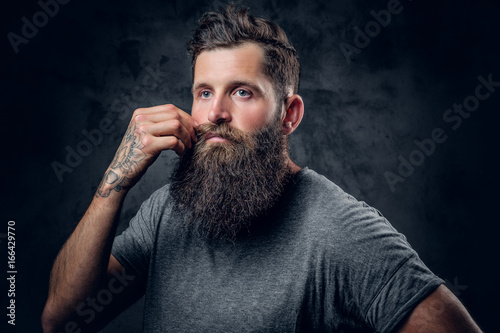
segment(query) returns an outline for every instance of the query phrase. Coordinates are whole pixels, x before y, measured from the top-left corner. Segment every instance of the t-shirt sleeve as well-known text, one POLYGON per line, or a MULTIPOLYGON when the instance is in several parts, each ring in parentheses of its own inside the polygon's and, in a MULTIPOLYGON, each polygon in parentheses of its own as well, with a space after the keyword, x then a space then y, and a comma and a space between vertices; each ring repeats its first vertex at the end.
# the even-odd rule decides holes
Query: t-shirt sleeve
POLYGON ((112 248, 111 253, 122 265, 128 271, 138 276, 145 276, 148 272, 151 255, 154 245, 156 232, 158 224, 166 208, 168 188, 165 186, 152 194, 150 198, 144 201, 136 215, 132 218, 128 227, 119 236, 115 237, 112 248))
POLYGON ((393 332, 399 323, 424 299, 440 285, 445 282, 432 273, 419 258, 415 253, 398 268, 390 279, 386 282, 373 300, 366 314, 366 318, 378 332, 393 332))
POLYGON ((431 272, 408 243, 405 236, 398 232, 382 215, 379 211, 349 196, 348 201, 341 210, 345 223, 341 234, 346 235, 341 241, 343 250, 336 253, 342 257, 342 263, 339 268, 332 269, 334 273, 345 277, 340 283, 345 292, 343 302, 350 314, 356 313, 367 326, 377 332, 393 332, 397 326, 418 304, 444 281, 431 272))

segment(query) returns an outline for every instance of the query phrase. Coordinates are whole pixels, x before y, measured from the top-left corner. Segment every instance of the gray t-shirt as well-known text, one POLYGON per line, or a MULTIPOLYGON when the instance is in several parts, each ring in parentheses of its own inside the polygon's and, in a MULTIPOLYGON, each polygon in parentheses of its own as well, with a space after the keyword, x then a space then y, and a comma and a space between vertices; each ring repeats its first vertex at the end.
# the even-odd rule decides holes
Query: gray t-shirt
POLYGON ((202 238, 189 231, 184 220, 173 206, 167 185, 154 193, 142 206, 125 231, 114 240, 112 253, 129 272, 138 276, 147 276, 147 287, 144 313, 144 332, 391 332, 402 319, 422 300, 443 282, 428 269, 407 242, 377 210, 355 199, 326 178, 305 167, 298 173, 275 208, 248 234, 243 234, 234 242, 202 238))

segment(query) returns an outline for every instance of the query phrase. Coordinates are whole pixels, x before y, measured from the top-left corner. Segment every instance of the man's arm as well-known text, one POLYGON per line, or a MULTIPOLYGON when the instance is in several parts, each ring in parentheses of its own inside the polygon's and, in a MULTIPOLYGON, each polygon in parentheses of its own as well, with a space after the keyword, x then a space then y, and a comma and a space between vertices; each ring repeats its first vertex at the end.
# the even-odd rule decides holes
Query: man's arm
MULTIPOLYGON (((107 170, 87 211, 57 256, 51 274, 48 298, 42 316, 42 325, 45 332, 53 332, 62 328, 77 317, 78 308, 87 300, 109 284, 113 273, 124 269, 110 254, 122 204, 128 191, 142 176, 163 150, 172 149, 179 155, 196 141, 193 120, 189 115, 172 105, 164 105, 143 109, 139 109, 135 111, 124 137, 111 164, 107 170)), ((126 299, 130 293, 132 299, 137 299, 137 288, 132 286, 121 293, 119 298, 126 299)), ((111 308, 121 302, 114 302, 104 311, 96 311, 97 315, 108 311, 113 312, 111 308)))
POLYGON ((59 329, 63 329, 66 324, 77 321, 76 310, 80 304, 88 297, 94 294, 105 285, 110 256, 111 246, 116 228, 115 221, 126 191, 106 198, 95 198, 92 202, 84 216, 61 250, 57 257, 52 270, 50 281, 48 298, 42 316, 42 325, 45 332, 54 332, 59 329))
POLYGON ((481 333, 480 329, 465 308, 453 293, 446 286, 442 285, 426 298, 416 307, 405 321, 397 332, 402 333, 421 333, 425 332, 434 333, 481 333))

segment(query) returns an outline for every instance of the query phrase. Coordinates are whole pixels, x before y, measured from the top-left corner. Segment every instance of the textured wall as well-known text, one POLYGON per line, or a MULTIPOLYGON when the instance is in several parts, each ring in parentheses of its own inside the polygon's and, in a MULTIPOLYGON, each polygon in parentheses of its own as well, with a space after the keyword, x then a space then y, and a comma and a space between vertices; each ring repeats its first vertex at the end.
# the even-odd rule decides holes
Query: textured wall
MULTIPOLYGON (((398 7, 396 0, 306 1, 257 0, 246 3, 253 13, 274 20, 284 28, 297 49, 302 61, 301 93, 307 109, 302 124, 292 136, 291 154, 298 163, 325 175, 350 193, 376 207, 405 235, 429 267, 447 281, 486 332, 500 331, 498 321, 491 319, 499 313, 496 262, 499 251, 496 241, 499 220, 496 212, 498 181, 498 131, 500 104, 500 87, 480 88, 481 100, 468 97, 475 94, 480 75, 486 80, 500 81, 498 5, 485 1, 445 0, 439 1, 401 0, 398 7), (373 14, 389 7, 394 14, 377 25, 373 14), (435 150, 428 144, 426 156, 414 141, 428 143, 434 130, 435 150), (471 112, 451 113, 447 110, 465 101, 471 112), (398 167, 402 159, 414 162, 413 169, 398 167), (355 27, 368 32, 370 36, 360 36, 355 27), (385 177, 391 171, 392 189, 385 177)), ((40 5, 33 0, 16 2, 3 9, 2 30, 1 109, 4 139, 2 202, 0 229, 1 253, 5 253, 7 220, 16 220, 17 266, 17 332, 39 331, 38 319, 44 304, 50 267, 59 249, 85 211, 135 108, 170 103, 189 111, 191 105, 189 61, 186 56, 185 45, 198 17, 221 1, 72 1, 63 5, 44 23, 40 5), (22 37, 23 17, 32 23, 34 13, 39 26, 37 33, 25 28, 26 39, 18 45, 17 54, 9 41, 9 31, 22 37), (78 149, 85 155, 66 160, 69 151, 78 149), (85 133, 94 133, 95 143, 88 146, 85 133), (56 175, 53 162, 66 171, 56 175)), ((142 201, 165 182, 176 161, 175 154, 166 151, 126 199, 119 231, 125 227, 142 201)), ((136 332, 142 323, 140 302, 112 323, 104 332, 136 332)), ((2 309, 6 299, 2 284, 2 309)))

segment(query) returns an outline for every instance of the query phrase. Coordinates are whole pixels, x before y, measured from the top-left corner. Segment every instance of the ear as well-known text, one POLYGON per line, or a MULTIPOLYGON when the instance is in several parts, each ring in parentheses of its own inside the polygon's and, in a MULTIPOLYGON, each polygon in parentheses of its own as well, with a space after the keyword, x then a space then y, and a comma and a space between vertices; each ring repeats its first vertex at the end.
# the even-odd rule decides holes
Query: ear
POLYGON ((286 109, 282 118, 282 130, 285 135, 289 135, 297 128, 301 121, 303 116, 304 110, 304 104, 302 99, 299 95, 295 94, 287 97, 285 104, 286 109))

